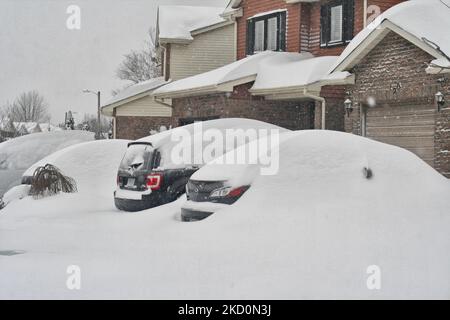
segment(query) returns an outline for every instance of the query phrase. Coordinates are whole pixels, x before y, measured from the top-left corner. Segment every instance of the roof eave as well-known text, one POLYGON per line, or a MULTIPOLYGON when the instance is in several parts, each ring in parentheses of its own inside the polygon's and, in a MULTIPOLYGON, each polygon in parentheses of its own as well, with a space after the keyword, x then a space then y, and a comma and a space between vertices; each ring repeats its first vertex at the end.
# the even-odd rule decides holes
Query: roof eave
POLYGON ((155 98, 160 99, 170 99, 197 96, 219 93, 233 92, 235 86, 236 86, 255 81, 257 75, 252 75, 244 77, 238 79, 214 84, 200 87, 196 88, 188 88, 186 89, 167 92, 156 93, 154 94, 155 98))
POLYGON ((297 99, 309 98, 305 94, 311 93, 315 94, 319 94, 322 87, 330 85, 341 85, 354 84, 355 78, 353 74, 348 77, 344 79, 330 79, 313 82, 309 84, 295 86, 281 87, 266 89, 251 89, 249 90, 252 95, 259 96, 264 96, 268 99, 272 100, 281 99, 292 99, 299 98, 297 99))
POLYGON ((412 34, 393 23, 386 18, 380 25, 371 32, 339 65, 337 65, 330 73, 338 71, 347 71, 360 62, 375 46, 379 44, 390 31, 393 31, 429 54, 436 58, 444 58, 442 54, 437 50, 412 34))
POLYGON ((200 34, 215 30, 229 25, 234 24, 234 21, 229 20, 225 20, 225 21, 220 22, 212 25, 196 29, 191 31, 191 36, 193 37, 200 34))
POLYGON ((195 39, 178 38, 174 38, 160 37, 159 39, 159 43, 160 45, 169 44, 190 44, 195 39))

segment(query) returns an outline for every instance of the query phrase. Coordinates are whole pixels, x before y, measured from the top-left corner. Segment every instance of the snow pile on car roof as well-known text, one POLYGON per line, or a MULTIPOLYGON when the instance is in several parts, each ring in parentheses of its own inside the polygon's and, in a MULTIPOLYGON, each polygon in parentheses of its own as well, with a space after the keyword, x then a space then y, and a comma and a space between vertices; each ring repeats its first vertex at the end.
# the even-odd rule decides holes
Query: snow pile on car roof
POLYGON ((94 140, 94 134, 90 132, 73 130, 72 131, 60 131, 36 133, 31 134, 9 140, 0 144, 0 195, 10 187, 15 184, 19 184, 23 172, 34 163, 56 151, 75 144, 84 142, 94 140))
MULTIPOLYGON (((288 130, 275 125, 256 120, 240 118, 226 118, 206 121, 179 127, 137 140, 140 141, 149 142, 161 152, 161 164, 159 169, 169 169, 182 168, 188 166, 200 166, 204 163, 197 163, 195 159, 201 159, 205 146, 212 142, 205 141, 209 130, 218 130, 224 139, 218 142, 223 148, 223 153, 250 141, 255 138, 247 134, 247 130, 257 130, 261 129, 270 130, 276 130, 279 132, 287 132, 288 130), (176 145, 178 150, 191 150, 190 163, 177 163, 174 159, 172 153, 176 145), (246 138, 245 140, 237 139, 231 144, 227 144, 226 138, 227 130, 232 133, 234 132, 237 136, 246 138), (195 141, 200 141, 202 148, 195 149, 195 141)), ((221 156, 222 152, 214 155, 216 157, 221 156)))
POLYGON ((330 70, 333 71, 373 32, 378 28, 383 21, 387 20, 391 22, 424 43, 434 48, 437 46, 442 50, 445 55, 450 56, 450 36, 448 32, 450 29, 450 0, 411 0, 399 4, 389 9, 383 13, 368 26, 357 35, 345 49, 334 66, 330 70))
POLYGON ((158 18, 159 38, 167 40, 192 40, 191 32, 199 29, 217 24, 226 21, 220 16, 224 10, 224 7, 185 6, 169 5, 163 5, 158 7, 158 18))

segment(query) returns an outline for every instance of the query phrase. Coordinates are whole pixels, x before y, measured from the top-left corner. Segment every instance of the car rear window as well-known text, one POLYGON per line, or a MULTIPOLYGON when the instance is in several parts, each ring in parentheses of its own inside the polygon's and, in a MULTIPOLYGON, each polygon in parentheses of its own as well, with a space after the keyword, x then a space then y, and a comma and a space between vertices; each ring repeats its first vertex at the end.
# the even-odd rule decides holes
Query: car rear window
POLYGON ((120 168, 122 170, 128 170, 132 169, 134 171, 146 170, 150 170, 151 168, 154 149, 151 145, 143 144, 131 144, 128 148, 121 163, 120 168))

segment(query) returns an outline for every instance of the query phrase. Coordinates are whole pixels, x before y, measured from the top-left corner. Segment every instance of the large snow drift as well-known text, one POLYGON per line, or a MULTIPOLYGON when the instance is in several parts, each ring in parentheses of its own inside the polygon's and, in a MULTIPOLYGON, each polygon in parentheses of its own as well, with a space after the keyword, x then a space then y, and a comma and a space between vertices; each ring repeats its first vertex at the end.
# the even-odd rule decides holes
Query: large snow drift
POLYGON ((32 175, 37 166, 41 166, 48 163, 52 164, 62 171, 64 175, 74 178, 77 184, 78 195, 73 195, 74 198, 84 197, 88 197, 95 203, 87 203, 88 206, 94 204, 111 208, 113 191, 115 191, 117 171, 121 160, 127 148, 128 140, 101 140, 77 144, 56 152, 32 165, 23 175, 32 175))
POLYGON ((53 132, 48 132, 36 133, 27 135, 9 140, 0 144, 0 196, 11 187, 20 183, 21 177, 24 171, 37 161, 57 151, 69 146, 79 143, 94 140, 94 134, 86 131, 57 131, 53 132))
MULTIPOLYGON (((405 150, 349 134, 321 131, 286 133, 280 144, 280 169, 277 175, 256 177, 252 186, 237 203, 198 223, 182 223, 177 219, 183 200, 136 214, 121 213, 107 209, 104 198, 97 196, 100 186, 92 187, 90 191, 72 195, 61 195, 41 200, 26 199, 10 204, 0 214, 0 251, 15 251, 22 254, 11 256, 0 256, 0 298, 161 298, 165 299, 210 298, 265 298, 269 299, 336 298, 450 298, 450 213, 450 183, 417 157, 405 150), (82 290, 67 290, 67 270, 71 264, 81 267, 82 290), (374 265, 381 269, 381 290, 369 290, 366 285, 368 267, 374 265), (374 174, 371 180, 365 178, 362 171, 368 165, 374 174)), ((120 160, 118 149, 117 156, 105 155, 97 158, 96 167, 105 167, 104 175, 109 177, 107 185, 113 185, 115 168, 120 160)), ((85 182, 96 183, 98 170, 84 174, 85 182)), ((74 154, 80 162, 83 156, 74 154)), ((70 160, 64 170, 70 170, 70 160)))

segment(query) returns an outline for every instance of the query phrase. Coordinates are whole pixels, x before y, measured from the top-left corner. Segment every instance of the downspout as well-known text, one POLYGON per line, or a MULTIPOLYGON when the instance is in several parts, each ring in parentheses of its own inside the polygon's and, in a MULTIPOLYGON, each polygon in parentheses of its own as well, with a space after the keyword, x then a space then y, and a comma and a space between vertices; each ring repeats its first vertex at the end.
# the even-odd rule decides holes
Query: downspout
POLYGON ((364 4, 363 5, 363 26, 364 28, 367 27, 367 16, 368 4, 368 0, 363 0, 364 4))
POLYGON ((307 91, 308 90, 304 89, 303 95, 308 98, 310 98, 321 103, 321 129, 324 130, 326 129, 326 102, 325 98, 307 93, 307 91))
POLYGON ((165 46, 160 44, 160 46, 163 50, 163 79, 167 81, 167 50, 165 46))

